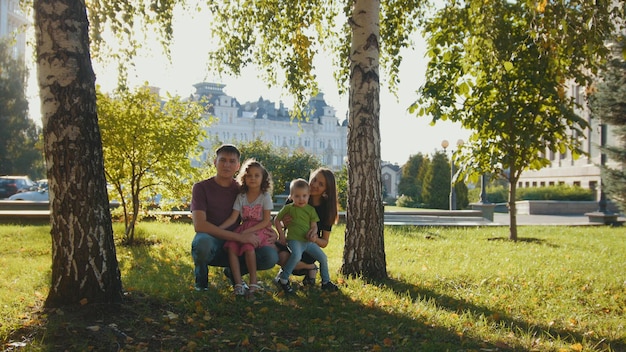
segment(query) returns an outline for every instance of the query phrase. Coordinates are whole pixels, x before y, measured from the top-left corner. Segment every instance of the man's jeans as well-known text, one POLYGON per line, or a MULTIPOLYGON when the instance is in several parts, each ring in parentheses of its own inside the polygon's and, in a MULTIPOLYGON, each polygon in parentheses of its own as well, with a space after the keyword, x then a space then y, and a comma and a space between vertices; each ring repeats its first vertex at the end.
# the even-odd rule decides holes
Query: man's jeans
POLYGON ((320 275, 323 283, 329 282, 330 280, 327 258, 324 252, 317 244, 313 242, 293 240, 288 241, 288 245, 291 251, 291 254, 287 262, 286 262, 280 275, 280 279, 288 280, 298 262, 300 261, 304 252, 306 252, 318 261, 320 265, 320 275))
MULTIPOLYGON (((208 287, 208 266, 229 267, 228 257, 226 252, 223 248, 225 241, 216 238, 206 233, 197 233, 192 241, 191 252, 195 267, 194 271, 195 275, 195 287, 204 288, 208 287)), ((273 268, 278 263, 278 253, 276 249, 270 246, 266 246, 255 249, 256 256, 257 270, 265 270, 273 268)), ((244 275, 248 273, 248 269, 245 263, 245 259, 241 255, 240 260, 241 273, 244 275)))

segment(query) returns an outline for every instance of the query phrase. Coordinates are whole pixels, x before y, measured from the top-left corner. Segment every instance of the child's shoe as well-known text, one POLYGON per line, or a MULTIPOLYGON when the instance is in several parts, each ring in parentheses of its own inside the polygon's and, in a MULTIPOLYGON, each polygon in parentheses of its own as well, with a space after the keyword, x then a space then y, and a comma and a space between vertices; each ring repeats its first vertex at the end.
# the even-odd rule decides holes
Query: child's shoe
POLYGON ((243 285, 241 284, 236 284, 233 286, 234 294, 237 296, 244 296, 245 294, 245 289, 243 285))
POLYGON ((291 286, 289 281, 288 281, 285 283, 283 283, 280 279, 277 281, 275 281, 275 284, 287 294, 293 294, 294 292, 293 288, 291 286))

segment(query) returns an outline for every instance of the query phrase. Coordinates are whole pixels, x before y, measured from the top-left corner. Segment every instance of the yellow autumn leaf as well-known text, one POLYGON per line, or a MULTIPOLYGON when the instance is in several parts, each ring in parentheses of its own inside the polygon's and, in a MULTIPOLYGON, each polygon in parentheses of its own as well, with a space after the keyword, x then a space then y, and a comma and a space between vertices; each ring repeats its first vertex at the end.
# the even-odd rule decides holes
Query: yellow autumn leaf
POLYGON ((547 4, 547 0, 542 0, 538 2, 537 7, 537 11, 541 13, 543 13, 545 10, 547 4))
POLYGON ((577 343, 570 346, 571 350, 579 352, 583 350, 583 348, 582 344, 578 343, 577 343))

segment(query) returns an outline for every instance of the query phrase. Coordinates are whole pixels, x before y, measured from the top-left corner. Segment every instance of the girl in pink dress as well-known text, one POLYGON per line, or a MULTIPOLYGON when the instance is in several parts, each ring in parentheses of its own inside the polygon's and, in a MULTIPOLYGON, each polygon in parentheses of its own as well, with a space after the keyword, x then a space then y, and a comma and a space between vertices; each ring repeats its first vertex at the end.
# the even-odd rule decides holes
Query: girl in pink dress
MULTIPOLYGON (((268 171, 257 161, 253 159, 248 159, 243 164, 237 177, 241 190, 233 205, 232 215, 219 227, 226 228, 234 224, 241 215, 242 222, 234 231, 242 234, 255 233, 260 239, 259 247, 268 246, 274 246, 277 235, 271 224, 271 210, 273 210, 273 202, 271 197, 272 183, 268 171)), ((239 256, 244 255, 246 265, 249 270, 250 283, 248 293, 251 297, 261 288, 257 282, 255 248, 252 244, 233 241, 226 241, 224 247, 227 252, 234 283, 234 295, 246 295, 240 268, 239 256)))

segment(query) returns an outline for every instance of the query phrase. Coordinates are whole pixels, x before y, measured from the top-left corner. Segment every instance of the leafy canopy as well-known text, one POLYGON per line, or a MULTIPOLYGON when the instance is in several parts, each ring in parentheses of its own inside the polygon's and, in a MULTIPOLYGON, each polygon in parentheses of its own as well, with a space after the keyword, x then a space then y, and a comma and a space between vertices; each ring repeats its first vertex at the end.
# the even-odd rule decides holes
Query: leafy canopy
POLYGON ((575 157, 582 153, 580 136, 589 123, 577 114, 580 101, 565 94, 569 87, 587 86, 608 52, 603 41, 613 29, 613 21, 619 9, 593 2, 493 1, 486 7, 483 0, 470 0, 465 2, 449 1, 424 28, 428 38, 428 62, 426 82, 420 89, 418 99, 409 110, 420 115, 431 115, 433 122, 450 119, 473 131, 465 154, 461 156, 465 169, 475 173, 491 172, 507 176, 512 182, 518 179, 523 169, 541 169, 549 163, 544 154, 545 150, 563 153, 570 149, 575 157))

